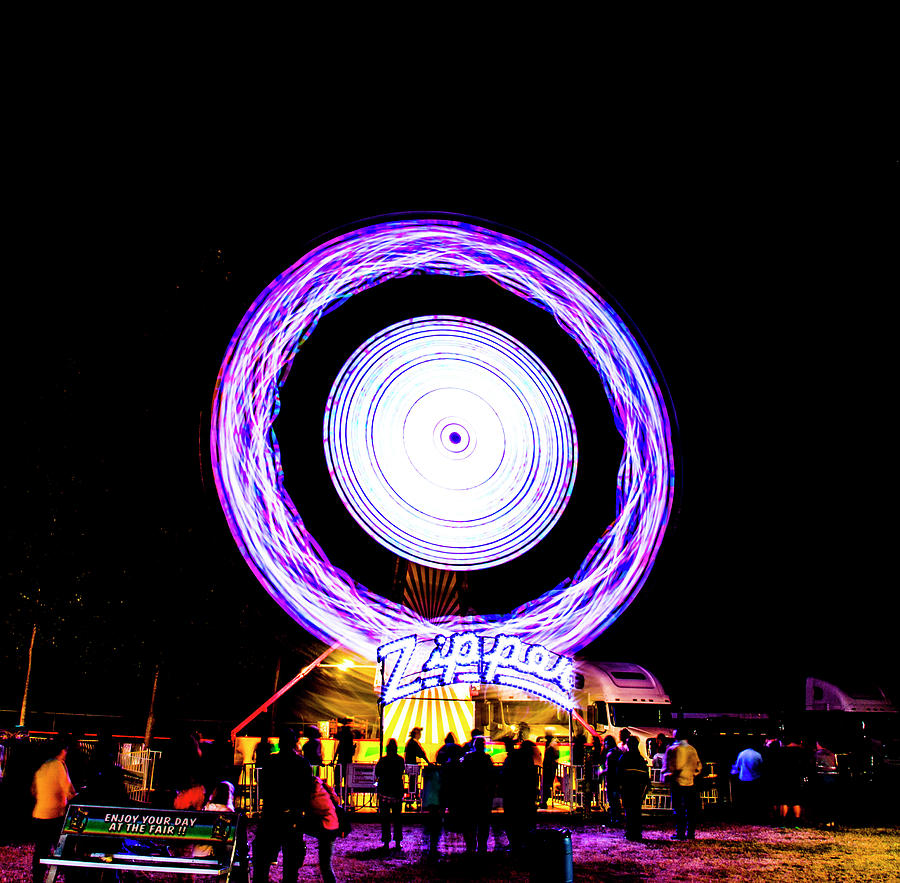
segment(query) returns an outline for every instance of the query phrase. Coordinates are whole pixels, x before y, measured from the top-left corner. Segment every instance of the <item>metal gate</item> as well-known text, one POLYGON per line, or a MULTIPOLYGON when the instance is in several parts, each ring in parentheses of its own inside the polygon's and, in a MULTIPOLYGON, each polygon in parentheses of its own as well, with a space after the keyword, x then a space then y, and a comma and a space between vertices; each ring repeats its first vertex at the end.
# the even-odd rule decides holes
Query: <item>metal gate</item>
POLYGON ((125 772, 125 784, 129 797, 137 802, 149 804, 151 792, 154 786, 154 779, 156 764, 161 755, 160 751, 150 750, 139 744, 127 743, 122 743, 119 747, 117 765, 125 772))

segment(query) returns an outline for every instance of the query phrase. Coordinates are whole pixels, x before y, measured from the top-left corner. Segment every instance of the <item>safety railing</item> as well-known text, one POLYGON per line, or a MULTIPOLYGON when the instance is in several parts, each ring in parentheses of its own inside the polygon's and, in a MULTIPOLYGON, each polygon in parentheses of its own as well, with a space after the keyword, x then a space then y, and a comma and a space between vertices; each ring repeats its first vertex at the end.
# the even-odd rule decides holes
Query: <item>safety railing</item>
MULTIPOLYGON (((235 788, 235 808, 251 818, 259 816, 262 806, 260 783, 261 769, 255 762, 247 762, 242 765, 235 788)), ((323 764, 313 766, 313 773, 340 794, 341 770, 340 765, 323 764)))
POLYGON ((153 750, 131 743, 122 743, 119 747, 117 764, 125 774, 125 783, 128 795, 133 800, 140 803, 149 803, 154 783, 156 765, 161 755, 160 751, 153 750))
POLYGON ((343 804, 347 809, 356 810, 375 807, 377 803, 376 796, 377 782, 375 774, 375 764, 367 763, 351 763, 346 766, 346 772, 339 764, 335 769, 336 775, 340 775, 342 780, 342 786, 339 792, 343 804))
POLYGON ((406 788, 403 801, 404 807, 407 811, 414 809, 421 809, 422 803, 422 782, 423 778, 419 763, 405 765, 406 788))
MULTIPOLYGON (((608 809, 609 805, 606 783, 601 767, 594 765, 590 771, 593 775, 585 776, 589 771, 585 765, 573 765, 566 763, 557 763, 556 779, 550 800, 555 807, 565 804, 574 809, 583 809, 593 806, 599 809, 608 809)), ((650 768, 651 783, 644 795, 642 810, 671 810, 671 795, 669 787, 664 781, 663 770, 659 768, 650 768)), ((703 778, 699 780, 698 799, 703 806, 719 802, 717 767, 715 760, 704 764, 703 778)))
POLYGON ((242 812, 249 818, 258 817, 260 810, 260 803, 258 769, 255 763, 243 763, 236 785, 234 798, 235 809, 242 812))

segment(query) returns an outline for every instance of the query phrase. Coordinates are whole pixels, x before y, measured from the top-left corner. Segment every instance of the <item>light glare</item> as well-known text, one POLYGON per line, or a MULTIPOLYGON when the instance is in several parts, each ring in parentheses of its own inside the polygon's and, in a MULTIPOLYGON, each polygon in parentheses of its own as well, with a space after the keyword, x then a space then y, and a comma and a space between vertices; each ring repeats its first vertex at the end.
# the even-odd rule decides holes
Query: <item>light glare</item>
POLYGON ((427 641, 447 632, 449 622, 432 623, 408 608, 370 592, 334 565, 307 531, 285 487, 273 426, 280 407, 279 394, 297 351, 323 315, 337 308, 345 299, 389 279, 419 274, 482 276, 549 312, 578 345, 601 377, 624 448, 617 481, 616 513, 568 584, 552 589, 505 615, 457 617, 459 629, 487 637, 511 633, 562 655, 579 649, 601 634, 634 598, 645 581, 660 546, 671 508, 675 486, 670 426, 662 394, 644 355, 620 318, 576 273, 543 251, 512 236, 460 221, 420 219, 379 223, 347 233, 312 250, 270 284, 250 308, 233 336, 219 373, 212 406, 211 455, 218 493, 230 528, 249 566, 272 597, 313 635, 329 643, 335 641, 372 660, 378 647, 393 636, 415 634, 427 641))

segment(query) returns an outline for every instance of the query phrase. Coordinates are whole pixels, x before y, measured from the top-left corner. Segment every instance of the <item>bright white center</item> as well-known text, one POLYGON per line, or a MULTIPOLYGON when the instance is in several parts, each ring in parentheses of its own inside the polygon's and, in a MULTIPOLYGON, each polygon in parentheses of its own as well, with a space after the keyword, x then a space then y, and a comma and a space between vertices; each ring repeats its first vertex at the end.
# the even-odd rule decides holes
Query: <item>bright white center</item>
POLYGON ((349 512, 372 537, 408 560, 449 569, 479 569, 508 561, 535 545, 559 518, 571 493, 577 457, 574 423, 562 392, 544 365, 522 344, 492 326, 456 317, 423 317, 391 326, 364 343, 344 365, 333 386, 325 416, 325 447, 332 479, 349 512))

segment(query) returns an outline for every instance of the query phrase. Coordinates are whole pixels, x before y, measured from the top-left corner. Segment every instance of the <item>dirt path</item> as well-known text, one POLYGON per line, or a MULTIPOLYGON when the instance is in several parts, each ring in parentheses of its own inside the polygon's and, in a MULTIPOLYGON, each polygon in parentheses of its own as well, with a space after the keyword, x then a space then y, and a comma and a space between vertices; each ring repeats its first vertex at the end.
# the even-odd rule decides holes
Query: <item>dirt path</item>
MULTIPOLYGON (((670 827, 651 823, 641 844, 625 841, 622 832, 595 825, 571 828, 575 881, 600 880, 628 883, 635 881, 765 881, 769 883, 811 883, 821 881, 879 881, 900 881, 900 828, 856 828, 843 830, 793 829, 782 830, 761 826, 715 825, 700 831, 695 842, 672 842, 670 827)), ((483 857, 467 857, 461 834, 444 833, 439 858, 434 862, 426 858, 427 839, 422 825, 412 824, 406 828, 403 852, 381 853, 379 826, 371 823, 358 823, 349 837, 336 843, 334 865, 339 881, 395 881, 440 880, 529 881, 535 862, 513 859, 506 851, 493 851, 483 857)), ((0 846, 0 883, 30 883, 30 844, 0 846)), ((307 837, 309 853, 300 877, 301 881, 321 880, 316 863, 316 843, 307 837)), ((281 883, 281 861, 271 873, 271 883, 281 883)), ((493 850, 496 845, 492 834, 489 846, 493 850)))

